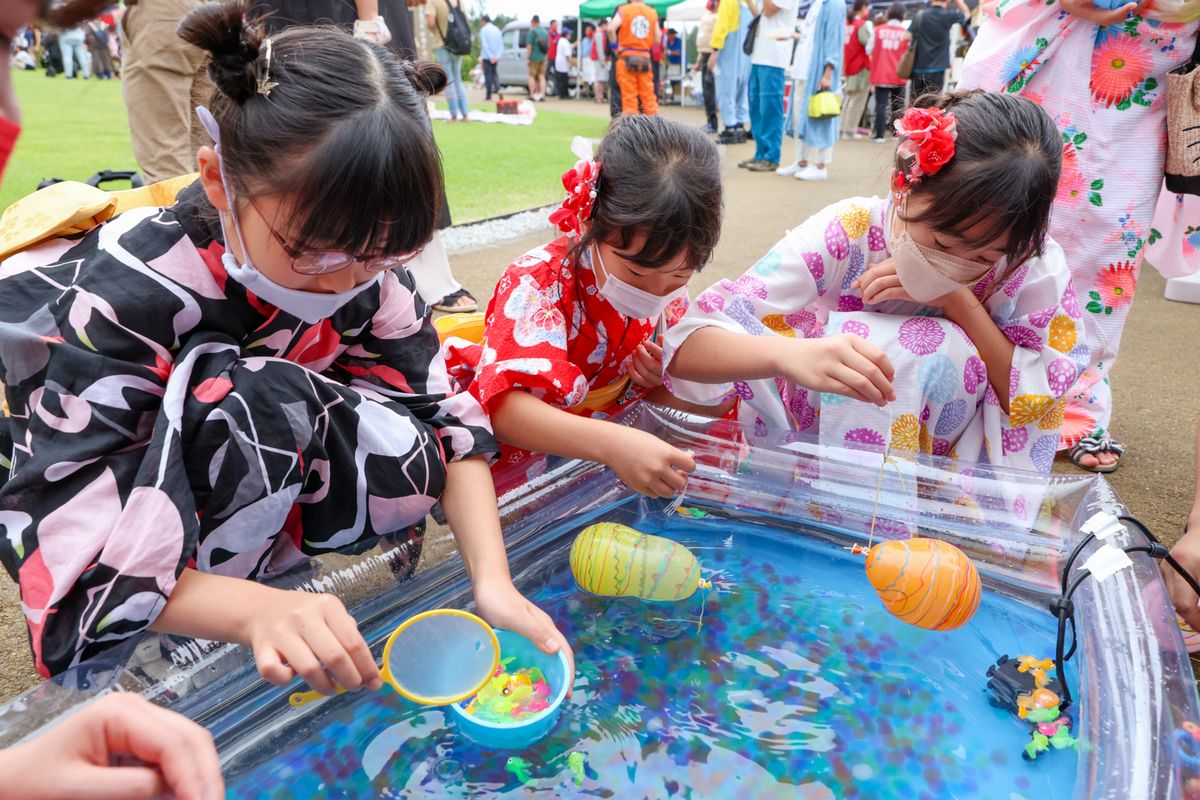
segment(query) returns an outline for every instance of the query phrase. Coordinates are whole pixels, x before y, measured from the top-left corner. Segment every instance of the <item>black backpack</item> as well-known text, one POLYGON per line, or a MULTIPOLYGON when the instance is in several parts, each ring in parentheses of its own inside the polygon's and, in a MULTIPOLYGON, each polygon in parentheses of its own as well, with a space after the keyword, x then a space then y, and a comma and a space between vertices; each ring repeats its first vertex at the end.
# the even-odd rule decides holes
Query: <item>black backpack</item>
POLYGON ((470 53, 472 48, 472 39, 468 19, 458 2, 451 4, 447 0, 448 8, 447 28, 443 33, 443 39, 445 47, 452 55, 466 55, 470 53))

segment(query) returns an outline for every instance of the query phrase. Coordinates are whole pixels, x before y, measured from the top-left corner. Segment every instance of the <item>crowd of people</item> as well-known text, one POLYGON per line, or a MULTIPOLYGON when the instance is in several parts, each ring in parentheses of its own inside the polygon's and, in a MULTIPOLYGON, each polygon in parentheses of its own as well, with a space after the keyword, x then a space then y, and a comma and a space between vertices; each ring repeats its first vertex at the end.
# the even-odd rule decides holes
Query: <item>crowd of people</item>
MULTIPOLYGON (((124 88, 134 128, 159 118, 135 149, 144 168, 169 150, 199 175, 166 207, 144 207, 20 251, 0 278, 0 371, 7 409, 0 450, 8 464, 0 558, 20 587, 36 669, 55 676, 146 630, 245 644, 264 679, 280 685, 299 677, 320 692, 382 687, 381 676, 355 621, 333 596, 273 589, 260 582, 308 558, 387 539, 415 570, 426 515, 439 504, 462 552, 480 616, 570 658, 570 645, 553 620, 512 584, 495 495, 561 456, 605 463, 630 489, 655 498, 680 493, 696 457, 609 417, 642 400, 739 422, 736 436, 755 441, 774 431, 1047 474, 1059 449, 1085 470, 1112 471, 1125 449, 1111 438, 1109 376, 1163 175, 1163 107, 1126 101, 1151 78, 1159 83, 1195 49, 1200 17, 1163 19, 1133 4, 1107 12, 1084 0, 1059 0, 1072 25, 1039 0, 1014 0, 980 30, 955 92, 938 87, 942 52, 922 54, 927 33, 966 21, 941 0, 905 27, 902 7, 876 25, 861 2, 815 0, 799 27, 787 0, 717 0, 704 61, 726 145, 755 140, 754 172, 778 170, 784 134, 797 140, 796 177, 821 179, 840 133, 856 136, 872 88, 897 141, 885 195, 844 199, 801 221, 735 279, 689 294, 719 241, 724 211, 720 148, 705 131, 658 116, 652 66, 661 23, 644 2, 626 3, 592 38, 611 52, 609 90, 623 108, 596 151, 563 175, 566 197, 550 216, 557 235, 505 267, 476 338, 438 337, 423 288, 446 216, 441 168, 425 101, 453 85, 458 3, 425 10, 443 67, 405 57, 412 17, 364 1, 344 33, 259 15, 241 0, 186 9, 175 21, 128 12, 122 27, 124 88), (178 87, 150 114, 138 117, 139 69, 150 75, 168 45, 181 54, 178 87), (1136 50, 1142 79, 1132 84, 1104 72, 1136 50), (904 70, 925 90, 901 102, 904 70), (1042 49, 1013 62, 1014 41, 1042 49), (1120 166, 1121 185, 1096 184, 1120 166), (1079 202, 1086 185, 1104 202, 1079 202)), ((45 781, 131 782, 110 796, 220 796, 219 765, 207 735, 194 724, 133 701, 112 701, 1 757, 10 795, 45 796, 45 781), (109 756, 133 756, 158 768, 114 774, 109 756)), ((0 171, 21 129, 8 73, 0 79, 0 171)), ((531 23, 530 93, 538 96, 551 48, 531 23)), ((1199 599, 1182 580, 1169 581, 1172 600, 1185 619, 1200 621, 1199 599)), ((1180 563, 1200 567, 1200 533, 1176 545, 1180 563)), ((2 14, 0 35, 13 40, 24 22, 2 14)), ((1038 510, 1013 502, 1015 520, 1038 510)))

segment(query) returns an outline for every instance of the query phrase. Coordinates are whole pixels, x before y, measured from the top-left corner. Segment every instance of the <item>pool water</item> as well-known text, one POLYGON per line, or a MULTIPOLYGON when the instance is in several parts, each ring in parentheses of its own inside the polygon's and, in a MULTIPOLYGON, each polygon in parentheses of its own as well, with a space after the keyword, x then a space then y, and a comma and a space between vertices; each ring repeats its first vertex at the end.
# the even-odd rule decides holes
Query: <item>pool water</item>
POLYGON ((1045 800, 1072 795, 1077 757, 1073 751, 1051 752, 1030 763, 1020 758, 1030 727, 988 703, 985 672, 999 655, 1053 654, 1054 620, 1045 612, 987 590, 975 619, 957 632, 928 632, 905 625, 887 614, 864 576, 862 557, 792 531, 719 518, 687 519, 654 513, 635 523, 641 531, 672 537, 693 549, 716 588, 679 604, 589 596, 574 586, 566 553, 582 522, 547 536, 538 546, 536 565, 519 576, 519 587, 559 622, 575 647, 578 675, 573 695, 551 735, 519 755, 528 765, 523 781, 505 764, 513 753, 484 750, 458 734, 441 709, 418 708, 389 691, 338 698, 316 713, 274 727, 273 733, 225 765, 230 795, 239 798, 439 798, 520 796, 642 798, 991 798, 1045 800), (567 764, 573 751, 586 754, 587 771, 578 786, 567 764))

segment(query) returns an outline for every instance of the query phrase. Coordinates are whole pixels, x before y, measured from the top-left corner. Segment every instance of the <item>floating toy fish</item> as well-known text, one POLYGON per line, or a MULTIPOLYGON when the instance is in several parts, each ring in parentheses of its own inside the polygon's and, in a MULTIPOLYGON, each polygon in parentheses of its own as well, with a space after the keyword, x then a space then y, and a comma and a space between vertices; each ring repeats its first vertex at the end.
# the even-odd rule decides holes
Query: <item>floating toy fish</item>
POLYGON ((568 754, 568 766, 574 782, 577 787, 582 786, 586 775, 586 754, 582 752, 576 751, 568 754))
POLYGON ((955 546, 935 539, 913 538, 906 540, 883 541, 868 549, 855 545, 851 550, 856 553, 866 553, 866 574, 887 610, 901 620, 921 628, 943 631, 959 628, 971 619, 978 608, 981 596, 981 583, 977 570, 969 558, 955 546))
POLYGON ((524 759, 516 756, 508 757, 505 765, 505 769, 516 777, 518 781, 526 785, 533 780, 529 770, 531 765, 524 759))
POLYGON ((699 519, 707 517, 707 512, 694 508, 681 506, 675 509, 676 513, 687 518, 699 519))
POLYGON ((538 667, 521 668, 511 672, 506 671, 513 658, 502 661, 493 676, 470 702, 466 707, 466 712, 488 722, 499 723, 520 722, 533 716, 548 708, 551 687, 538 667))
POLYGON ((579 586, 586 591, 605 596, 632 596, 654 601, 680 601, 692 596, 700 587, 708 588, 710 584, 701 578, 700 564, 686 547, 665 538, 644 534, 624 525, 613 523, 598 523, 585 528, 576 538, 571 548, 569 559, 572 573, 579 586))

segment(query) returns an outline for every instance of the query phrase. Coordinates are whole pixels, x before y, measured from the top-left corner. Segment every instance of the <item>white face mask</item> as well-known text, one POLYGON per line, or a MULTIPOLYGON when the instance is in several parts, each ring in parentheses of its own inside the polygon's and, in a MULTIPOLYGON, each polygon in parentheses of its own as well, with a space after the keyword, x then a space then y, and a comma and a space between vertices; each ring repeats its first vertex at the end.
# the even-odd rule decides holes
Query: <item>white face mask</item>
POLYGON ((966 286, 972 286, 992 269, 991 265, 964 259, 921 244, 913 240, 905 222, 900 231, 894 234, 891 242, 896 272, 905 291, 918 303, 930 302, 966 286))
MULTIPOLYGON (((227 249, 222 256, 222 262, 229 276, 260 299, 309 324, 315 324, 330 317, 359 294, 382 280, 383 273, 376 275, 374 279, 358 285, 348 291, 337 293, 324 293, 295 289, 283 286, 273 281, 252 263, 237 215, 232 209, 233 195, 221 161, 220 170, 223 186, 231 205, 230 215, 243 251, 244 263, 239 265, 229 249, 228 231, 225 225, 225 215, 221 214, 221 225, 227 249)), ((197 107, 197 113, 203 125, 214 142, 217 154, 220 159, 219 130, 210 112, 205 107, 197 107)))
POLYGON ((620 313, 630 318, 646 320, 659 318, 672 301, 686 293, 686 285, 665 295, 656 295, 633 286, 612 275, 604 266, 598 245, 594 250, 593 271, 599 281, 601 271, 604 275, 603 283, 599 289, 599 294, 620 313))

